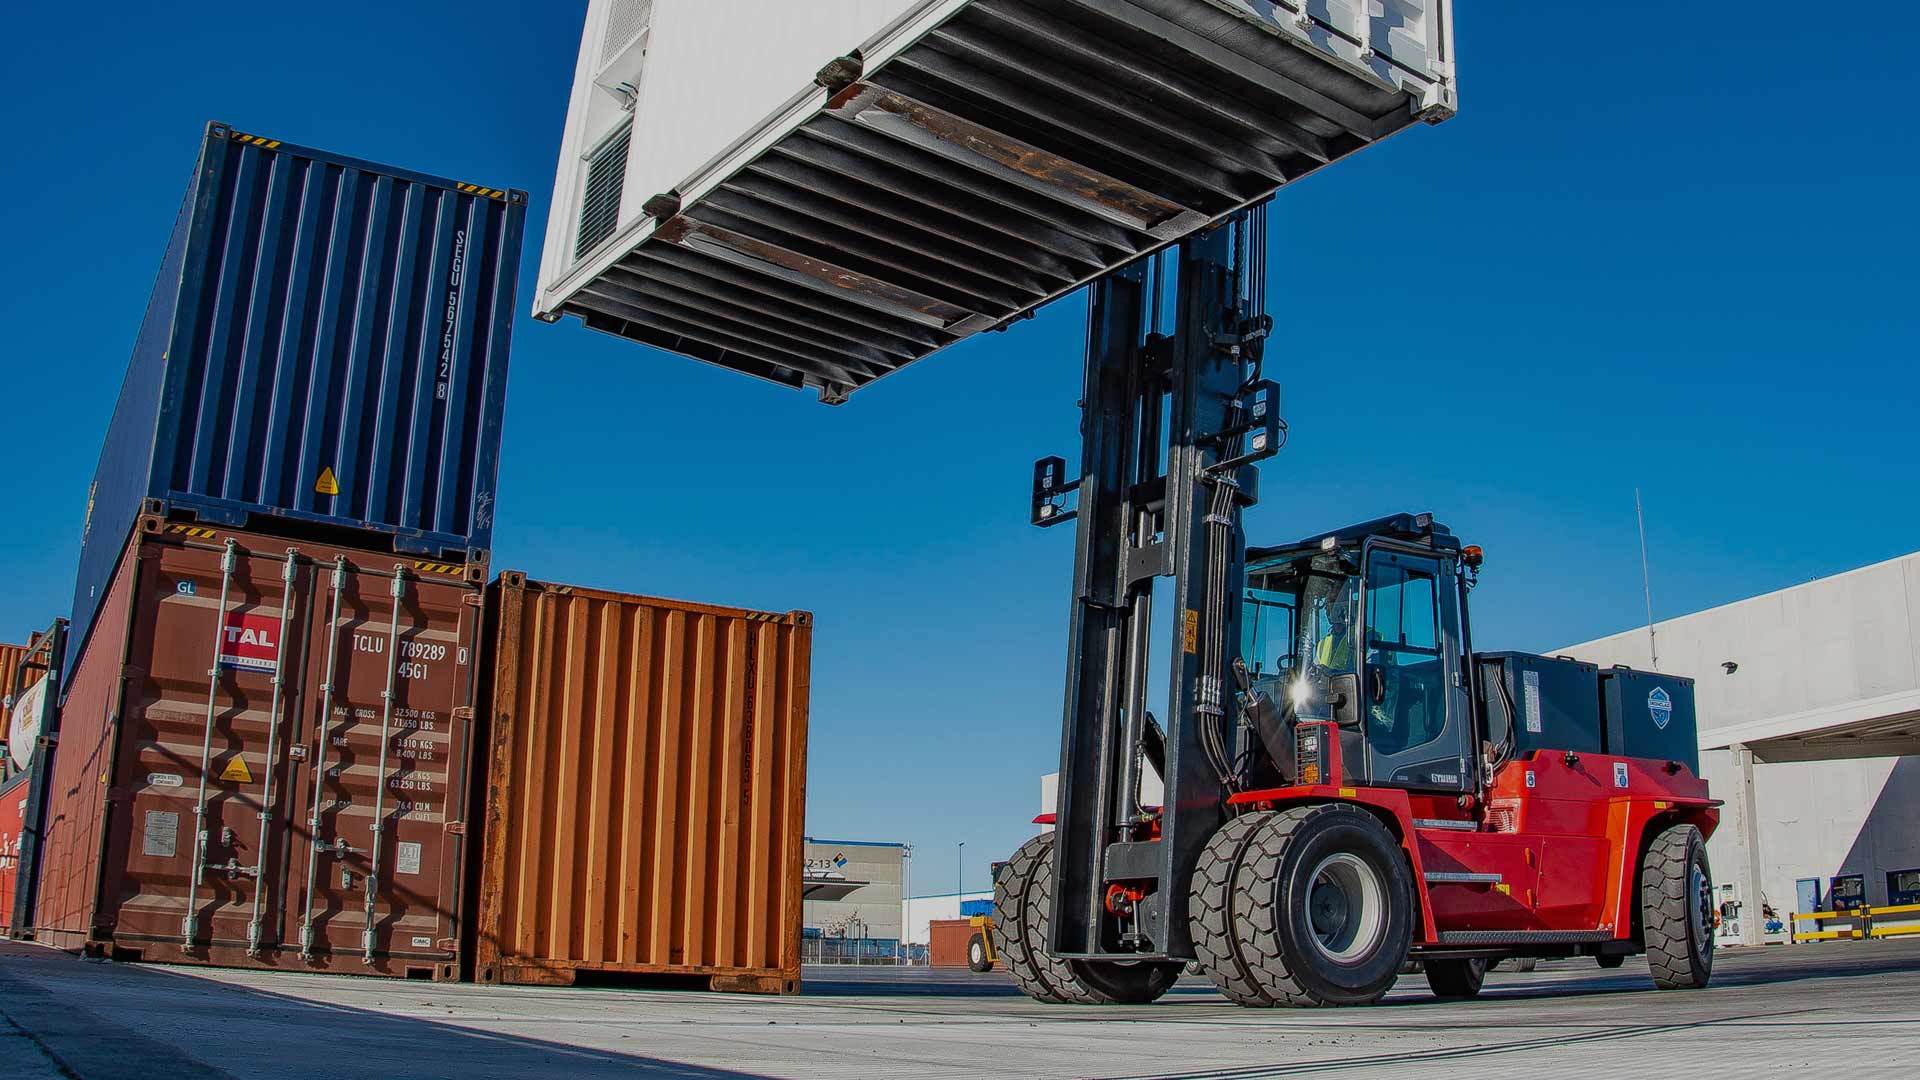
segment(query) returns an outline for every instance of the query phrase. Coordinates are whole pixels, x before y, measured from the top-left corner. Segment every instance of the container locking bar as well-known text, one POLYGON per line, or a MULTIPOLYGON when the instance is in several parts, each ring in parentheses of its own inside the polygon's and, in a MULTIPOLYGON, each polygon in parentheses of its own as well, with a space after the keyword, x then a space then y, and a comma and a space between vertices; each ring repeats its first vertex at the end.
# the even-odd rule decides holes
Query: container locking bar
POLYGON ((216 713, 222 646, 232 582, 237 562, 237 543, 230 537, 225 540, 221 563, 222 580, 219 601, 215 614, 208 689, 195 811, 195 845, 191 869, 188 908, 182 924, 183 945, 191 948, 198 934, 198 912, 209 838, 206 820, 207 782, 211 761, 211 743, 216 713))
POLYGON ((259 827, 253 874, 256 881, 248 933, 248 955, 257 956, 262 951, 264 935, 263 915, 266 894, 270 888, 266 867, 282 708, 285 698, 284 677, 290 619, 298 555, 297 549, 287 548, 282 570, 282 600, 279 618, 278 647, 273 676, 266 758, 263 770, 262 794, 258 815, 259 827))
POLYGON ((382 709, 381 745, 372 824, 372 850, 364 885, 364 917, 362 934, 363 964, 372 965, 375 959, 375 913, 385 826, 384 794, 386 789, 398 656, 399 619, 405 591, 405 566, 395 564, 390 591, 393 601, 387 648, 387 667, 382 709))
MULTIPOLYGON (((327 763, 329 731, 335 688, 340 603, 346 577, 345 556, 336 556, 331 578, 327 652, 325 676, 321 688, 321 704, 316 723, 316 733, 319 744, 312 779, 312 800, 309 818, 309 849, 306 875, 304 908, 300 937, 301 956, 310 959, 314 953, 314 893, 318 860, 322 845, 320 840, 321 812, 327 780, 327 763)), ((344 839, 336 837, 335 849, 345 849, 344 839)))

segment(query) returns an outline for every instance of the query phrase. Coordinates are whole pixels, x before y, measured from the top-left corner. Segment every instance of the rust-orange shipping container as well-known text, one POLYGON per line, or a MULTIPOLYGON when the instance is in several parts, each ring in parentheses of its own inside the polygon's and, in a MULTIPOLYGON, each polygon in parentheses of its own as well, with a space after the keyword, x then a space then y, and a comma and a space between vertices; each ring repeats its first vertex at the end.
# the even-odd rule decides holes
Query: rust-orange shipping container
POLYGON ((583 976, 699 976, 711 989, 790 993, 798 990, 811 616, 806 613, 770 614, 537 582, 509 572, 494 587, 494 681, 475 965, 481 982, 567 984, 583 976))
POLYGON ((969 965, 968 951, 970 938, 979 932, 968 919, 932 920, 929 924, 929 966, 934 968, 965 967, 969 965))
POLYGON ((469 760, 485 570, 146 518, 138 523, 69 684, 56 748, 34 932, 41 941, 119 958, 444 979, 458 977, 469 760))

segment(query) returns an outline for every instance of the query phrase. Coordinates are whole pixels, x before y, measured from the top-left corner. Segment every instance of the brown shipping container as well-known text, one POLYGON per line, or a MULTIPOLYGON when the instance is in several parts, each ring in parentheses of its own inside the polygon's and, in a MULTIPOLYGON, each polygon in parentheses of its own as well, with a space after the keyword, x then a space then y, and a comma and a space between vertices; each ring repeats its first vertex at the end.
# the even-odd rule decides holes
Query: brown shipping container
MULTIPOLYGON (((14 694, 26 687, 16 687, 20 664, 29 652, 30 646, 0 644, 0 694, 5 695, 6 717, 0 717, 0 724, 4 724, 10 715, 14 694)), ((40 677, 37 669, 31 673, 32 680, 40 677)), ((5 732, 0 730, 0 738, 5 738, 5 732)), ((38 640, 37 633, 31 640, 38 640)))
POLYGON ((567 984, 582 976, 696 976, 711 989, 787 993, 798 991, 804 794, 812 618, 808 613, 769 614, 537 582, 509 572, 495 586, 494 690, 475 962, 479 982, 567 984))
POLYGON ((458 977, 467 793, 484 569, 144 518, 139 521, 69 684, 55 756, 34 934, 57 946, 132 959, 447 979, 458 977), (197 836, 194 823, 202 801, 207 829, 197 836))

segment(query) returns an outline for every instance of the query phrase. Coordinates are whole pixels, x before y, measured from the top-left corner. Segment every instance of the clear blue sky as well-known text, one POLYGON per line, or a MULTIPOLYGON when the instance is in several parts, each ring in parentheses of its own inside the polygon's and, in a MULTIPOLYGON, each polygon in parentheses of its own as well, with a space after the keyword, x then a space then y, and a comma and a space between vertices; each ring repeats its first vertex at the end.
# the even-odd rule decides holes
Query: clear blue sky
MULTIPOLYGON (((1293 435, 1249 524, 1255 540, 1280 540, 1398 509, 1431 509, 1490 554, 1475 612, 1480 646, 1546 649, 1630 627, 1642 617, 1632 488, 1646 490, 1657 613, 1673 615, 1920 549, 1916 405, 1920 351, 1920 150, 1908 112, 1913 65, 1788 0, 1755 0, 1721 23, 1726 7, 1623 0, 1606 5, 1460 3, 1461 115, 1441 128, 1416 130, 1306 181, 1275 204, 1270 371, 1283 381, 1293 435)), ((820 835, 914 842, 917 892, 952 887, 955 841, 965 840, 970 884, 1024 836, 1057 749, 1071 537, 1026 525, 1028 469, 1038 455, 1074 452, 1083 301, 1074 297, 1013 332, 972 341, 830 409, 788 392, 563 325, 517 324, 495 563, 547 578, 818 615, 809 829, 820 835)), ((0 96, 7 148, 0 160, 0 345, 13 462, 0 473, 0 636, 16 640, 63 611, 98 444, 205 121, 534 193, 521 306, 527 310, 584 3, 208 3, 25 5, 10 17, 0 96)))

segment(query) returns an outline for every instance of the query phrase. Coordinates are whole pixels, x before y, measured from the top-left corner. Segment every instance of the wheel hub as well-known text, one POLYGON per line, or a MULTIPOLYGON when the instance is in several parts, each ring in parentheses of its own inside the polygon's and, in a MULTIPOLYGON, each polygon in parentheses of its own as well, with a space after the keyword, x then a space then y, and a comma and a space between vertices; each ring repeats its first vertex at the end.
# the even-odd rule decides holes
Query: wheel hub
POLYGON ((1715 946, 1713 889, 1705 871, 1695 862, 1689 869, 1689 894, 1694 901, 1690 906, 1690 917, 1695 940, 1699 943, 1703 954, 1709 954, 1715 946))
POLYGON ((1385 930, 1384 891, 1378 872, 1356 855, 1342 852, 1327 856, 1315 868, 1309 880, 1307 915, 1314 945, 1327 957, 1335 962, 1348 963, 1364 957, 1375 948, 1385 930))

